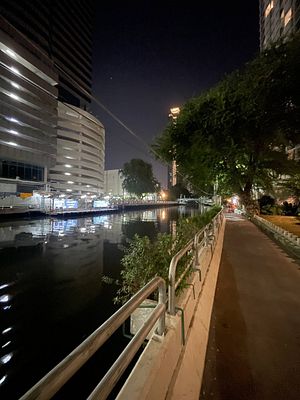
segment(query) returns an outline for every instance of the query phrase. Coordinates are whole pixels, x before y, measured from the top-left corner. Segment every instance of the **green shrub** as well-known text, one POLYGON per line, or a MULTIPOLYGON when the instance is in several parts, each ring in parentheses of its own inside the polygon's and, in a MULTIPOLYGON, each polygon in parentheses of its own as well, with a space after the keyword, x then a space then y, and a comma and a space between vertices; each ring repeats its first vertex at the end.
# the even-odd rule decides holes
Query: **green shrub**
MULTIPOLYGON (((176 231, 176 236, 174 237, 170 234, 158 234, 155 240, 151 241, 147 236, 141 237, 136 234, 126 250, 121 262, 122 266, 120 287, 114 300, 115 303, 124 303, 155 276, 159 276, 166 280, 168 285, 168 272, 170 263, 173 256, 189 242, 200 229, 209 223, 216 214, 220 211, 220 207, 212 207, 208 212, 189 218, 180 219, 176 231)), ((177 277, 181 275, 192 255, 187 255, 180 260, 177 269, 177 277)), ((187 284, 183 281, 178 290, 182 290, 187 284)))

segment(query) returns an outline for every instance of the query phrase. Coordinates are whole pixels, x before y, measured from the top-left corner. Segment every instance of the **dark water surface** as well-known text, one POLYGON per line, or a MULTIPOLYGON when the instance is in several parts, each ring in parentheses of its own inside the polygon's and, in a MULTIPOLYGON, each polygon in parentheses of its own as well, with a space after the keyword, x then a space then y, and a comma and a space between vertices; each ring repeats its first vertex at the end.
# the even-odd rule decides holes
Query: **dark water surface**
MULTIPOLYGON (((187 215, 197 211, 171 207, 144 211, 138 211, 66 220, 49 219, 7 222, 0 222, 0 399, 17 399, 60 361, 118 308, 112 303, 117 289, 115 285, 104 284, 101 279, 104 274, 118 279, 121 268, 122 247, 136 233, 153 237, 159 232, 169 232, 176 223, 180 214, 187 215)), ((128 342, 119 330, 92 359, 88 366, 83 368, 56 398, 85 399, 128 342), (88 380, 87 386, 82 384, 88 380)))

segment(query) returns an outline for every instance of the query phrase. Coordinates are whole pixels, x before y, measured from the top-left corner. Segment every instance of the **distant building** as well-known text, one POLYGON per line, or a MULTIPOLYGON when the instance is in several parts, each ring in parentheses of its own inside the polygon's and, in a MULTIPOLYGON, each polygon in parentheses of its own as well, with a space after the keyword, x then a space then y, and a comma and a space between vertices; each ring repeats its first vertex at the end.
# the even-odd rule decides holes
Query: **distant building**
POLYGON ((0 37, 0 99, 1 103, 0 116, 0 192, 3 196, 20 192, 31 192, 35 189, 43 188, 47 180, 48 170, 56 164, 56 149, 57 145, 56 136, 57 114, 57 88, 58 76, 55 71, 53 63, 49 58, 2 18, 0 17, 1 26, 0 37))
MULTIPOLYGON (((176 162, 174 159, 169 167, 168 165, 168 189, 169 189, 177 184, 177 167, 176 162)), ((180 108, 178 107, 174 107, 170 109, 169 118, 173 123, 174 124, 176 124, 177 119, 180 112, 180 108)))
POLYGON ((123 196, 123 186, 122 186, 124 179, 119 172, 119 169, 116 169, 112 170, 106 170, 104 174, 104 193, 108 195, 117 196, 123 196))
POLYGON ((283 37, 285 37, 300 30, 300 0, 260 0, 260 46, 262 50, 272 43, 283 37))

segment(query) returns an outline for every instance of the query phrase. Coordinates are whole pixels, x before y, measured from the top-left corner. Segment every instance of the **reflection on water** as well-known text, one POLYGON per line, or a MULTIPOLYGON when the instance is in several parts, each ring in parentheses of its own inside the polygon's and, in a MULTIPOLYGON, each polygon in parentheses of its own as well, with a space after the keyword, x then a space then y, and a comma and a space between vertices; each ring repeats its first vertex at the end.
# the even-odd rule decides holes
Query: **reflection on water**
MULTIPOLYGON (((180 213, 185 214, 185 208, 163 209, 139 211, 74 219, 46 219, 31 221, 19 221, 0 223, 0 390, 1 398, 18 398, 107 318, 116 308, 112 301, 117 287, 102 284, 101 278, 103 274, 118 278, 120 273, 120 259, 122 255, 121 247, 136 233, 153 237, 159 232, 170 232, 180 213)), ((102 358, 102 363, 106 369, 111 363, 102 358)))

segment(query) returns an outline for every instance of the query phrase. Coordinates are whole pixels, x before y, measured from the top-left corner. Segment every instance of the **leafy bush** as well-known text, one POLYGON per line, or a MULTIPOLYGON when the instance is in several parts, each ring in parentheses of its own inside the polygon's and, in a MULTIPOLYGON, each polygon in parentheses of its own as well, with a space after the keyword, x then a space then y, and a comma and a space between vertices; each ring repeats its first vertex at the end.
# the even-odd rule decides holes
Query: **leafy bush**
MULTIPOLYGON (((168 272, 170 263, 173 256, 189 242, 200 229, 209 223, 216 214, 220 211, 220 207, 213 207, 208 212, 189 218, 183 218, 178 223, 175 238, 170 234, 158 234, 156 238, 151 241, 148 236, 141 237, 136 234, 126 250, 121 262, 122 266, 120 287, 114 300, 117 303, 124 303, 155 276, 160 276, 168 282, 168 272)), ((184 270, 191 256, 186 256, 179 262, 177 270, 177 276, 180 276, 184 270)), ((186 286, 184 281, 178 290, 186 286)))

